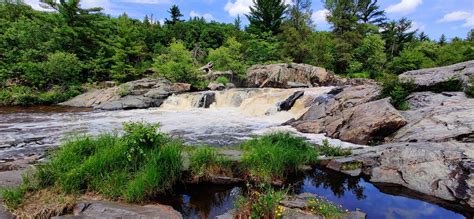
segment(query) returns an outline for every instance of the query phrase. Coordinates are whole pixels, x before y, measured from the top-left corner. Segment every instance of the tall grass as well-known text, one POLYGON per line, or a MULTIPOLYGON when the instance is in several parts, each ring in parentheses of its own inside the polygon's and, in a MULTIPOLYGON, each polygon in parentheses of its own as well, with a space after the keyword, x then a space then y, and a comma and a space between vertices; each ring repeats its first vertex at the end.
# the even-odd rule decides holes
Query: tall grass
POLYGON ((217 149, 206 146, 201 146, 192 151, 191 150, 190 163, 190 169, 193 177, 198 178, 205 178, 217 174, 231 175, 232 173, 231 165, 231 161, 226 158, 222 155, 218 154, 217 149))
POLYGON ((66 142, 55 152, 51 156, 49 161, 38 166, 32 180, 15 189, 4 191, 3 196, 12 208, 17 207, 26 192, 48 188, 56 188, 67 194, 80 194, 86 192, 94 192, 109 198, 122 198, 131 202, 140 202, 151 196, 171 188, 181 175, 181 151, 184 144, 170 138, 164 133, 157 132, 158 125, 145 123, 124 123, 124 135, 120 136, 113 134, 104 134, 97 137, 84 136, 71 139, 66 142))
POLYGON ((240 146, 245 150, 242 161, 244 166, 248 168, 251 177, 258 181, 266 182, 270 182, 277 179, 283 179, 289 174, 297 171, 301 165, 310 164, 316 161, 318 156, 318 153, 316 149, 302 138, 296 137, 288 133, 275 133, 247 141, 240 146))

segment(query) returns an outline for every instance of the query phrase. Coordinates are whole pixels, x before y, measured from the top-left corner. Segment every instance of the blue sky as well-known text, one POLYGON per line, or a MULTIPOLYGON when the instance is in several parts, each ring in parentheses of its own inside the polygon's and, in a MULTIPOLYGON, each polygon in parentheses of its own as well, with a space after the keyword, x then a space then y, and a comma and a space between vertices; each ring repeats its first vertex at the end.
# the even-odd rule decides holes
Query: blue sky
MULTIPOLYGON (((413 21, 415 28, 425 32, 433 39, 438 39, 443 32, 448 38, 457 37, 465 38, 470 29, 474 29, 474 0, 378 0, 381 7, 386 10, 388 18, 393 19, 399 19, 403 17, 407 17, 413 21)), ((99 6, 104 8, 106 13, 115 16, 119 15, 125 12, 131 17, 141 19, 146 15, 153 15, 154 19, 163 21, 168 15, 167 11, 173 4, 177 4, 186 18, 197 16, 206 18, 208 20, 215 20, 221 22, 232 22, 238 14, 242 15, 248 12, 248 8, 251 4, 253 0, 82 0, 83 7, 90 7, 99 6)), ((318 30, 328 30, 330 27, 325 20, 325 11, 320 0, 313 0, 313 20, 318 30)), ((36 9, 42 9, 39 6, 39 0, 23 0, 28 4, 32 5, 36 9)))

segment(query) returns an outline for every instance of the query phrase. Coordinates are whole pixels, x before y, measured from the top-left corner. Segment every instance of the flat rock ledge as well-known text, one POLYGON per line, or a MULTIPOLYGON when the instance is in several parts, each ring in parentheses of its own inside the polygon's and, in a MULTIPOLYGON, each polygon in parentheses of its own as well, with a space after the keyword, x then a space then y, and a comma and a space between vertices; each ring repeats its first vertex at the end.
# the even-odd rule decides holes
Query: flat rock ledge
POLYGON ((92 201, 90 202, 83 202, 76 204, 74 208, 73 215, 68 215, 53 217, 55 219, 66 219, 70 218, 79 219, 88 218, 92 219, 107 218, 115 219, 116 218, 125 218, 158 219, 179 219, 183 218, 181 214, 169 206, 156 204, 152 205, 147 205, 143 206, 126 204, 114 202, 100 201, 92 201))
POLYGON ((92 90, 65 102, 58 104, 60 105, 78 107, 92 107, 96 109, 109 110, 132 109, 137 109, 155 107, 159 107, 167 97, 173 94, 178 93, 186 92, 191 90, 191 85, 183 83, 172 83, 165 79, 161 78, 155 79, 145 78, 138 80, 125 83, 119 86, 104 89, 92 90))

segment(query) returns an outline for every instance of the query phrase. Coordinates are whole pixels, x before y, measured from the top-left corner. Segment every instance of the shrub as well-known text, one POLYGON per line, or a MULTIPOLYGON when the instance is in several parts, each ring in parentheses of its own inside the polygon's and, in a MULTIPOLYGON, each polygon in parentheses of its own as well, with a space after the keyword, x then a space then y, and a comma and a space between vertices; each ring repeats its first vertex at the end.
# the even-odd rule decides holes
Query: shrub
POLYGON ((129 95, 131 91, 131 88, 129 84, 126 83, 121 85, 118 88, 118 94, 122 97, 129 95))
POLYGON ((40 104, 54 104, 65 101, 69 99, 82 93, 82 88, 78 86, 71 86, 66 89, 64 89, 58 86, 55 86, 51 89, 49 91, 41 92, 29 87, 23 86, 12 86, 5 89, 0 90, 0 105, 19 105, 24 106, 40 104))
POLYGON ((159 76, 162 76, 174 82, 183 82, 190 83, 194 85, 198 82, 198 71, 195 67, 191 52, 187 50, 184 44, 180 41, 176 41, 171 43, 171 44, 164 53, 160 55, 155 58, 153 66, 157 71, 159 76))
POLYGON ((352 154, 352 150, 350 149, 345 149, 331 145, 327 139, 323 139, 323 144, 317 147, 318 150, 321 155, 332 156, 348 156, 352 154))
POLYGON ((48 60, 44 64, 44 68, 50 83, 55 84, 66 85, 78 83, 81 79, 80 76, 82 69, 82 65, 81 61, 77 58, 75 54, 68 53, 62 52, 57 52, 48 55, 48 60))
POLYGON ((216 49, 211 49, 209 52, 208 60, 213 62, 216 69, 225 71, 230 70, 237 75, 241 75, 245 74, 246 69, 245 62, 242 52, 242 44, 238 42, 235 38, 231 37, 232 38, 227 39, 224 45, 216 49))
POLYGON ((245 142, 241 147, 245 150, 242 161, 244 166, 248 168, 251 177, 254 177, 257 181, 268 182, 277 179, 281 179, 290 173, 298 171, 298 168, 302 165, 309 164, 316 161, 318 155, 316 149, 302 138, 295 137, 288 133, 275 133, 245 142))
POLYGON ((341 218, 345 215, 345 210, 342 209, 342 207, 338 207, 331 202, 324 199, 314 198, 309 200, 308 201, 308 210, 315 214, 321 215, 325 218, 341 218))
POLYGON ((409 95, 414 89, 415 87, 413 82, 403 82, 399 80, 396 78, 387 78, 389 79, 385 79, 382 83, 382 89, 380 97, 381 98, 391 97, 391 102, 394 107, 400 110, 408 110, 409 106, 407 102, 406 103, 406 99, 409 95))
POLYGON ((243 218, 280 218, 283 212, 282 210, 282 206, 279 206, 279 202, 283 199, 285 195, 285 191, 276 191, 271 188, 265 188, 257 190, 250 189, 247 197, 243 196, 238 197, 235 203, 236 208, 239 216, 243 218), (261 190, 261 192, 258 191, 261 190))
POLYGON ((216 82, 220 83, 224 85, 228 84, 230 82, 228 78, 223 76, 221 76, 217 78, 216 81, 216 82))
POLYGON ((474 77, 470 79, 470 82, 468 86, 467 87, 466 89, 465 87, 465 92, 468 97, 474 98, 474 77))

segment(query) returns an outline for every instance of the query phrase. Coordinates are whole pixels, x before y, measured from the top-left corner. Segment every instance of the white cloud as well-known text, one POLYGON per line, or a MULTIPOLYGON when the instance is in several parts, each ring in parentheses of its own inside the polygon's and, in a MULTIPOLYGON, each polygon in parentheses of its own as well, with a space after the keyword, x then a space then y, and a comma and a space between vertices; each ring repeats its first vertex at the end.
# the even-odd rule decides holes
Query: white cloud
POLYGON ((317 25, 324 25, 328 24, 327 17, 330 12, 326 9, 322 9, 322 10, 315 11, 312 15, 312 21, 317 25))
POLYGON ((197 13, 199 12, 191 11, 190 13, 190 17, 202 17, 207 21, 215 20, 212 14, 207 13, 203 14, 197 13))
MULTIPOLYGON (((229 15, 235 17, 239 15, 243 15, 249 13, 250 11, 250 6, 254 5, 252 0, 229 0, 226 4, 224 8, 225 11, 229 13, 229 15)), ((292 0, 285 0, 285 3, 288 4, 292 4, 292 0)))
POLYGON ((436 22, 441 23, 443 23, 460 21, 464 21, 463 27, 469 27, 474 28, 474 13, 463 11, 455 11, 442 16, 444 17, 440 19, 436 22))
POLYGON ((394 4, 387 7, 386 10, 387 13, 394 13, 407 14, 414 11, 418 6, 422 4, 423 0, 401 0, 398 4, 394 4))
POLYGON ((38 1, 40 0, 24 0, 23 2, 26 4, 30 5, 33 9, 43 11, 50 11, 50 9, 45 8, 41 7, 41 4, 43 4, 38 1))

